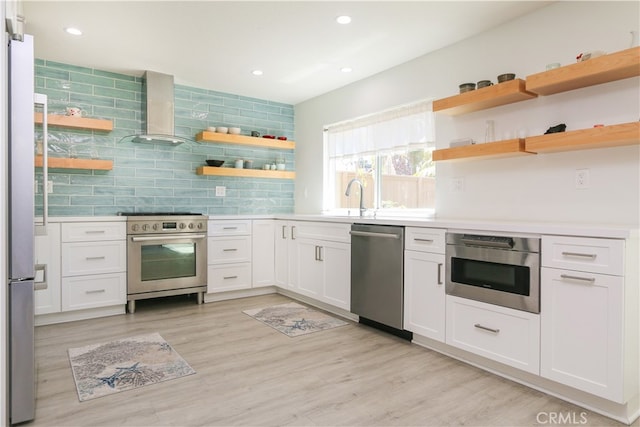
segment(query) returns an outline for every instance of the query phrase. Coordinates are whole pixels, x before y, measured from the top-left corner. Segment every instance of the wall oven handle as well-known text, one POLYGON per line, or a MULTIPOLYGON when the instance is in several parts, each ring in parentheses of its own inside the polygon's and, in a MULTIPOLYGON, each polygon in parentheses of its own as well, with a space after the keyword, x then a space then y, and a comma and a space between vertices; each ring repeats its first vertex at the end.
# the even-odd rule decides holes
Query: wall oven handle
POLYGON ((463 238, 459 241, 467 245, 480 246, 498 248, 513 249, 513 241, 494 241, 476 240, 467 238, 463 238))
POLYGON ((563 279, 575 280, 587 282, 592 283, 594 283, 596 279, 592 277, 584 277, 569 275, 565 274, 561 274, 560 277, 563 279))
POLYGON ((132 237, 132 242, 158 241, 170 240, 189 239, 202 239, 206 237, 206 234, 182 234, 184 235, 156 236, 136 236, 132 237))
POLYGON ((496 329, 484 326, 478 323, 474 325, 474 327, 480 329, 494 333, 496 333, 496 334, 500 332, 500 329, 496 329))
POLYGON ((568 256, 579 257, 595 259, 597 256, 597 254, 580 253, 574 252, 567 252, 563 251, 562 254, 564 256, 568 256))

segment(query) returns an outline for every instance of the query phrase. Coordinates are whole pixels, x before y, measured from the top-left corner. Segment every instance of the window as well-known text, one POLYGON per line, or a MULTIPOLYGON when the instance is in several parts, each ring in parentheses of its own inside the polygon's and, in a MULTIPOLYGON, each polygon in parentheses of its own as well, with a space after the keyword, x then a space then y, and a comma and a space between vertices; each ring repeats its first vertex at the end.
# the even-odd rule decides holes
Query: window
POLYGON ((344 194, 349 182, 355 178, 362 183, 365 207, 389 214, 433 214, 435 203, 435 166, 432 160, 432 152, 435 147, 433 119, 431 101, 424 101, 328 126, 324 129, 325 155, 324 210, 344 212, 359 210, 360 186, 354 185, 349 197, 344 194))

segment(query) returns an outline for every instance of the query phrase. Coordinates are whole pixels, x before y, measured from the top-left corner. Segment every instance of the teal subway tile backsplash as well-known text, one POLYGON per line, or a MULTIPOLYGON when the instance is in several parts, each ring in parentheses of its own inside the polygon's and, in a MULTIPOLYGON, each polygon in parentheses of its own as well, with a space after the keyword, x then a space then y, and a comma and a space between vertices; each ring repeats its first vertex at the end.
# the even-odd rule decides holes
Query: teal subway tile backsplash
MULTIPOLYGON (((293 106, 276 102, 181 85, 175 86, 175 134, 193 140, 178 146, 144 145, 119 141, 125 136, 140 133, 143 128, 142 78, 51 61, 36 59, 36 92, 48 94, 49 114, 63 114, 68 106, 80 106, 85 116, 111 120, 115 126, 111 132, 49 127, 50 156, 68 157, 73 149, 80 159, 94 157, 113 161, 113 169, 108 171, 63 169, 49 169, 49 178, 54 184, 53 193, 49 194, 49 214, 56 216, 95 216, 137 211, 191 211, 214 215, 237 214, 267 214, 292 213, 294 206, 294 183, 290 180, 196 175, 196 168, 205 164, 205 159, 219 159, 231 166, 237 158, 253 160, 253 168, 259 168, 283 158, 288 170, 295 170, 294 151, 194 141, 195 135, 210 126, 240 127, 246 136, 252 131, 295 139, 293 106), (215 197, 215 186, 226 186, 226 197, 215 197)), ((36 195, 36 214, 42 214, 42 193, 36 195)), ((41 183, 43 171, 37 170, 36 179, 41 183)), ((37 137, 42 133, 36 128, 37 137)))

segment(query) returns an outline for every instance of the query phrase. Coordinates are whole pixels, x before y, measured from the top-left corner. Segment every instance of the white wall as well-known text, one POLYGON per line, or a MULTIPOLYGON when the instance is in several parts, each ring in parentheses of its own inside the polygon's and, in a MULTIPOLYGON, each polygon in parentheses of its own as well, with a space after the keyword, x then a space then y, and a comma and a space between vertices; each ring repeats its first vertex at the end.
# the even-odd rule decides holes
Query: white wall
MULTIPOLYGON (((544 70, 547 63, 558 62, 565 65, 575 62, 575 56, 581 52, 600 50, 610 53, 628 48, 631 41, 630 30, 638 31, 639 2, 558 2, 480 35, 424 56, 359 82, 296 105, 296 213, 319 213, 322 207, 322 129, 324 125, 370 113, 423 98, 442 98, 457 94, 459 83, 490 79, 495 82, 497 74, 512 72, 521 78, 544 70)), ((502 159, 456 162, 438 162, 437 167, 437 217, 577 222, 639 225, 640 217, 640 150, 637 146, 587 150, 502 159), (574 178, 576 169, 590 169, 590 189, 575 189, 574 178), (463 192, 451 192, 451 178, 464 178, 463 192)), ((612 124, 637 121, 640 116, 639 78, 633 78, 454 117, 437 114, 436 123, 437 148, 446 148, 452 138, 471 137, 482 143, 486 119, 495 120, 496 139, 502 139, 506 132, 527 131, 529 135, 541 134, 552 125, 566 122, 568 130, 588 128, 597 123, 612 124)))

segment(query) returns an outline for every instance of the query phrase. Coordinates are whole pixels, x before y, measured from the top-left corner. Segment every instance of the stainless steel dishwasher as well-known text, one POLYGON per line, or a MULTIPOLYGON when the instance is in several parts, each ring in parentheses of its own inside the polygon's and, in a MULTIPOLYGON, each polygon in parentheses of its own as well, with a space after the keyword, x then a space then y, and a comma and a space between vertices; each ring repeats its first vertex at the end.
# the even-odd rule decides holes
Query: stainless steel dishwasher
POLYGON ((370 325, 407 339, 411 339, 411 333, 403 330, 403 271, 404 227, 395 226, 360 224, 353 224, 351 228, 351 312, 358 315, 361 323, 370 325))

